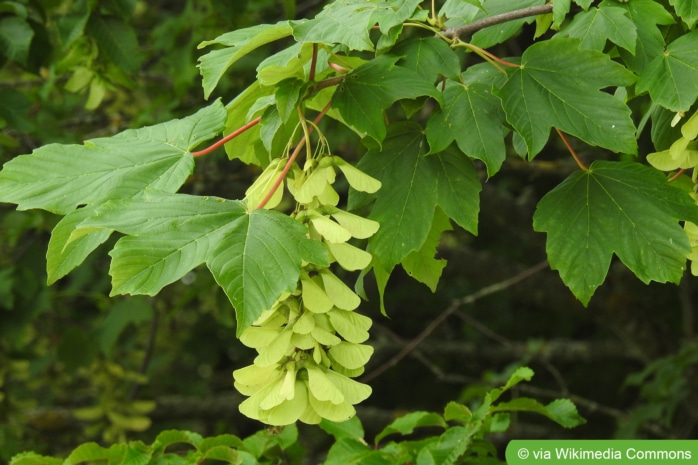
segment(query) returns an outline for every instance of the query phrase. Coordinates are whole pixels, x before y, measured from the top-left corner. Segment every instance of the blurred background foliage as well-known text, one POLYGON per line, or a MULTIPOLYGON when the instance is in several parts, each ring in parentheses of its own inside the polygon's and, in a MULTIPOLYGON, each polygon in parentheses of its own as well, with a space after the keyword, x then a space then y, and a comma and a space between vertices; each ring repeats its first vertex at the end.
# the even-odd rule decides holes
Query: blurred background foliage
MULTIPOLYGON (((388 319, 380 315, 375 296, 362 307, 375 320, 372 341, 377 351, 365 375, 375 392, 358 410, 370 436, 402 412, 423 409, 441 410, 449 399, 469 403, 525 362, 538 373, 533 383, 516 389, 544 400, 567 396, 575 401, 588 424, 570 431, 521 415, 499 443, 515 438, 697 437, 698 433, 698 345, 695 341, 695 280, 688 278, 679 286, 642 284, 618 262, 586 310, 576 301, 554 273, 545 268, 525 280, 455 311, 406 357, 397 357, 401 349, 456 300, 534 267, 545 258, 544 235, 532 233, 531 218, 538 199, 576 167, 561 144, 525 164, 513 152, 500 175, 484 184, 478 237, 456 229, 443 235, 440 256, 449 261, 436 293, 396 273, 385 293, 388 319)), ((90 439, 108 443, 126 438, 150 440, 164 428, 188 429, 206 435, 229 433, 245 436, 261 427, 237 413, 239 398, 232 387, 231 370, 248 364, 253 354, 235 339, 233 310, 206 270, 194 271, 156 297, 109 298, 108 257, 104 252, 93 254, 80 268, 53 286, 46 287, 45 254, 50 232, 58 218, 41 211, 18 212, 4 204, 0 208, 0 462, 23 450, 59 455, 90 439)), ((296 17, 312 17, 324 1, 268 0, 98 1, 0 1, 0 162, 49 143, 73 143, 191 114, 204 104, 196 63, 199 43, 229 30, 296 17)), ((228 161, 221 150, 199 160, 186 190, 239 199, 257 172, 239 163, 228 161)), ((284 44, 270 44, 241 61, 218 87, 215 96, 228 102, 254 80, 256 64, 284 44)), ((347 159, 357 159, 363 151, 358 139, 329 127, 324 130, 337 152, 347 159)), ((500 56, 517 55, 531 42, 536 27, 532 25, 494 51, 500 56)), ((324 438, 303 427, 300 441, 311 450, 322 450, 324 438)), ((578 143, 577 151, 590 160, 609 156, 578 143)), ((654 151, 648 136, 640 140, 640 154, 654 151)))

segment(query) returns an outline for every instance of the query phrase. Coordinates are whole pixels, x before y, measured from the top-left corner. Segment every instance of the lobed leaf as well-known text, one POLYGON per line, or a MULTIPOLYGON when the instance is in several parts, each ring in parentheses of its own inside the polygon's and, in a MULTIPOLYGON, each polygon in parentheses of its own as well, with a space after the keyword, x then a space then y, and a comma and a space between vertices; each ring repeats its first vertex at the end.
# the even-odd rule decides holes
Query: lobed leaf
POLYGON ((208 98, 226 71, 230 67, 241 58, 263 45, 291 35, 292 29, 287 21, 282 21, 275 24, 263 24, 225 33, 212 40, 206 41, 199 44, 198 49, 212 45, 221 45, 225 47, 214 50, 200 57, 198 66, 203 79, 204 98, 208 98))
POLYGON ((189 117, 143 128, 127 130, 113 137, 88 140, 84 145, 50 144, 37 149, 30 155, 22 155, 6 163, 0 173, 0 202, 16 203, 19 210, 38 208, 65 215, 81 205, 96 205, 111 199, 128 198, 148 188, 171 192, 177 191, 191 173, 194 165, 191 149, 222 131, 226 113, 219 100, 189 117))
POLYGON ((80 224, 81 228, 104 228, 116 230, 129 235, 118 241, 111 253, 112 294, 156 294, 166 285, 179 279, 196 266, 205 263, 236 309, 239 334, 273 304, 283 291, 295 291, 302 261, 328 265, 327 256, 320 243, 306 238, 307 230, 302 224, 278 212, 266 210, 247 211, 241 202, 158 192, 147 192, 140 198, 109 202, 94 215, 80 224))
POLYGON ((590 144, 599 146, 618 152, 634 154, 637 150, 634 125, 630 117, 630 110, 623 101, 598 89, 605 87, 633 84, 635 78, 630 72, 601 52, 580 48, 580 42, 576 39, 560 38, 537 43, 528 48, 523 54, 520 67, 511 73, 507 82, 494 92, 501 98, 508 121, 525 140, 529 159, 538 154, 548 140, 551 127, 555 127, 579 138, 590 144))
POLYGON ((367 134, 380 143, 386 137, 386 127, 382 112, 395 102, 402 99, 410 99, 422 96, 430 96, 441 102, 442 98, 440 93, 434 88, 432 81, 425 80, 418 72, 394 64, 400 57, 388 55, 383 55, 360 66, 348 74, 333 96, 333 105, 340 113, 345 122, 359 132, 367 134))
POLYGON ((698 29, 680 37, 669 45, 664 52, 657 55, 646 67, 640 76, 637 87, 637 93, 648 92, 653 101, 673 111, 686 111, 691 107, 698 97, 698 29))
POLYGON ((659 171, 637 163, 595 161, 587 171, 574 173, 561 184, 544 196, 539 203, 534 216, 534 230, 548 233, 546 248, 551 268, 558 270, 562 279, 580 301, 586 305, 596 289, 604 280, 614 253, 645 283, 650 281, 679 283, 691 246, 678 220, 698 221, 698 207, 689 195, 669 185, 659 171))

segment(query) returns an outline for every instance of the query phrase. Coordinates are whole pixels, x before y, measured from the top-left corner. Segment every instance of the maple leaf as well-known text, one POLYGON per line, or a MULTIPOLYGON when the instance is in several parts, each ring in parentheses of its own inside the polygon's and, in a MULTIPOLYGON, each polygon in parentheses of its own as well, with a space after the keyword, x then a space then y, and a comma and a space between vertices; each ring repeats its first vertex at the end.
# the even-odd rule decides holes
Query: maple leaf
POLYGON ((208 98, 227 69, 244 56, 261 46, 291 35, 292 29, 286 20, 273 24, 264 24, 225 33, 212 40, 202 42, 198 45, 199 49, 212 45, 221 45, 225 47, 214 50, 202 56, 199 60, 199 67, 203 80, 202 84, 205 98, 208 98))
POLYGON ((88 140, 82 145, 49 144, 38 149, 29 155, 22 155, 5 164, 0 174, 0 202, 16 203, 19 210, 39 208, 55 213, 65 215, 80 205, 97 204, 110 199, 129 197, 147 188, 175 192, 192 172, 194 162, 190 151, 200 143, 211 138, 222 131, 226 115, 225 109, 219 100, 189 117, 138 129, 130 129, 112 137, 88 140))
POLYGON ((483 161, 487 167, 488 175, 492 176, 499 170, 506 156, 504 141, 504 116, 500 102, 491 92, 491 84, 476 81, 468 84, 448 80, 443 94, 444 104, 443 109, 435 109, 427 123, 426 134, 432 152, 440 152, 455 140, 460 150, 469 156, 483 161))
POLYGON ((327 5, 314 19, 294 21, 291 22, 294 38, 299 42, 315 42, 329 45, 342 44, 354 50, 361 51, 370 51, 375 48, 368 34, 372 27, 377 23, 382 34, 387 34, 391 28, 401 25, 405 20, 411 17, 421 0, 403 0, 398 3, 391 4, 383 2, 367 2, 363 0, 338 0, 327 5))
POLYGON ((336 90, 332 99, 333 105, 339 112, 346 123, 354 128, 357 132, 366 134, 381 143, 386 134, 386 127, 382 111, 400 99, 411 99, 423 96, 430 96, 442 103, 441 93, 437 91, 432 82, 424 79, 418 72, 394 64, 401 57, 389 55, 382 55, 360 66, 347 75, 344 81, 336 90))
POLYGON ((562 279, 580 301, 586 305, 596 289, 604 281, 614 254, 644 282, 679 282, 685 269, 686 257, 692 248, 678 220, 698 221, 698 207, 689 195, 671 186, 660 172, 644 165, 632 162, 595 161, 588 170, 575 172, 561 184, 544 196, 538 205, 534 217, 534 230, 548 233, 546 247, 551 268, 558 270, 562 279))
POLYGON ((682 36, 667 46, 666 50, 654 58, 641 73, 636 92, 640 93, 648 91, 653 101, 673 111, 686 111, 692 106, 698 96, 698 29, 682 36))
MULTIPOLYGON (((376 234, 369 239, 370 248, 375 260, 388 270, 400 262, 410 253, 422 248, 431 229, 436 206, 440 207, 454 221, 467 230, 476 233, 479 201, 480 182, 469 158, 456 150, 448 150, 438 154, 425 156, 427 146, 421 126, 415 123, 405 122, 389 126, 389 134, 381 148, 369 150, 356 167, 382 182, 382 186, 369 218, 379 222, 381 227, 376 234)), ((349 209, 354 208, 369 201, 373 197, 352 191, 349 198, 349 209)))
POLYGON ((191 149, 223 130, 226 112, 219 100, 211 105, 186 118, 139 129, 131 129, 112 137, 89 140, 83 145, 70 145, 50 144, 36 150, 33 154, 20 156, 5 164, 0 174, 0 202, 17 203, 19 210, 39 208, 66 216, 57 224, 52 234, 47 253, 48 282, 52 283, 80 264, 93 250, 107 239, 111 232, 102 230, 70 240, 73 229, 102 203, 110 199, 129 198, 148 188, 175 193, 191 174, 194 164, 191 149))
POLYGON ((637 27, 628 16, 625 9, 605 3, 587 11, 577 14, 567 27, 558 34, 561 37, 580 38, 582 47, 600 51, 603 51, 607 40, 612 42, 634 54, 637 40, 637 27))
POLYGON ((634 75, 601 52, 580 48, 579 39, 559 38, 534 44, 525 51, 521 59, 521 66, 511 73, 506 83, 494 93, 501 98, 508 121, 525 140, 530 160, 539 153, 548 140, 551 127, 555 127, 579 138, 590 144, 597 145, 614 151, 633 154, 637 151, 634 125, 630 117, 630 110, 623 101, 598 89, 610 86, 629 85, 635 81, 634 75))
POLYGON ((320 242, 307 239, 307 227, 282 213, 263 209, 248 211, 240 201, 231 201, 217 198, 149 191, 135 198, 108 202, 79 224, 72 237, 78 237, 85 232, 102 229, 115 230, 127 235, 118 240, 111 252, 112 294, 140 294, 155 295, 165 286, 180 279, 193 268, 205 263, 236 309, 238 335, 272 305, 283 291, 295 291, 302 261, 329 267, 328 255, 320 242))

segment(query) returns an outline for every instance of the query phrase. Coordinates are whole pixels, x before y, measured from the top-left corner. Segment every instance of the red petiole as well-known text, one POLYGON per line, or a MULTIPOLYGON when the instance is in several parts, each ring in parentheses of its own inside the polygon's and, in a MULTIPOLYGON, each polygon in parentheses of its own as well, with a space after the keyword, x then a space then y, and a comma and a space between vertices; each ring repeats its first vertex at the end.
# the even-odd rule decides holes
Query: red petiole
POLYGON ((555 128, 557 132, 566 146, 567 148, 578 165, 583 171, 588 171, 588 168, 581 160, 566 138, 563 132, 556 128, 555 128))
POLYGON ((257 117, 248 123, 215 143, 204 149, 196 152, 192 152, 192 157, 197 157, 205 155, 209 153, 223 145, 237 136, 243 133, 260 122, 262 117, 257 117))

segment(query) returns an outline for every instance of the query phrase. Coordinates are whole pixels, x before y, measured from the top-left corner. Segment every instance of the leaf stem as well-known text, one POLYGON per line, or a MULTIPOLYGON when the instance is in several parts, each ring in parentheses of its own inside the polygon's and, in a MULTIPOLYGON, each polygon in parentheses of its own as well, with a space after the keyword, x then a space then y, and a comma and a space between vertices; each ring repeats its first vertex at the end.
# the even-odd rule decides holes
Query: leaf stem
POLYGON ((231 133, 215 143, 204 149, 196 152, 192 152, 192 157, 197 157, 205 155, 209 153, 223 145, 227 142, 251 128, 257 124, 261 121, 261 117, 257 117, 245 125, 231 133))
POLYGON ((564 133, 557 128, 555 128, 557 132, 566 146, 567 148, 578 165, 583 171, 588 171, 588 167, 583 163, 565 136, 564 133))
POLYGON ((681 168, 679 171, 670 177, 669 177, 667 182, 672 182, 679 178, 685 171, 685 169, 681 168))
POLYGON ((478 20, 464 26, 444 29, 443 34, 448 37, 455 38, 464 35, 470 35, 478 31, 487 27, 506 22, 527 17, 551 13, 553 7, 552 3, 546 3, 548 4, 529 7, 500 14, 478 20))
MULTIPOLYGON (((283 169, 272 186, 270 190, 257 207, 258 210, 264 207, 272 197, 277 189, 280 185, 290 169, 293 163, 304 146, 307 139, 314 128, 315 127, 308 127, 307 132, 297 144, 283 169)), ((317 125, 318 123, 331 107, 331 102, 330 100, 313 121, 314 125, 317 125)))
POLYGON ((458 41, 454 46, 461 46, 473 51, 486 60, 501 70, 502 69, 493 62, 499 63, 503 65, 508 67, 519 68, 520 65, 502 59, 488 51, 472 44, 464 42, 458 41))
POLYGON ((314 81, 315 77, 317 60, 318 52, 318 45, 317 43, 313 43, 312 48, 312 55, 310 68, 309 77, 308 76, 309 81, 314 81))

